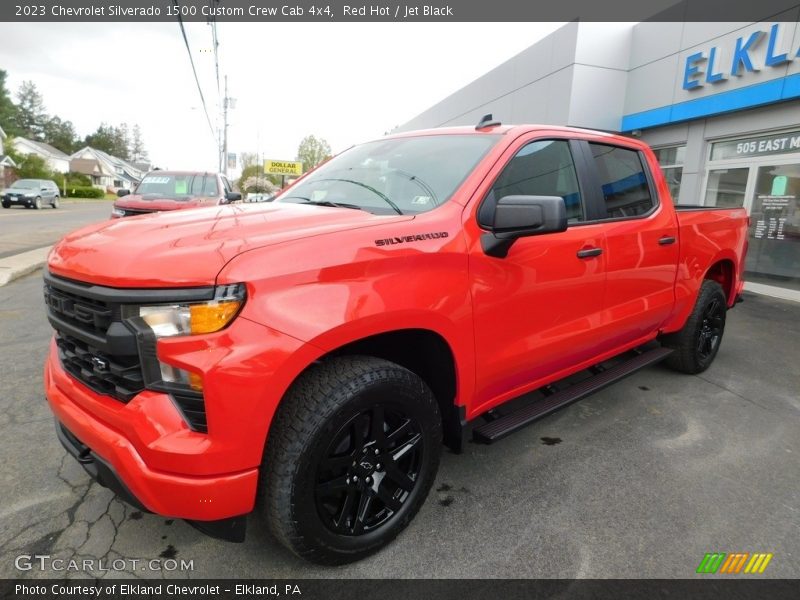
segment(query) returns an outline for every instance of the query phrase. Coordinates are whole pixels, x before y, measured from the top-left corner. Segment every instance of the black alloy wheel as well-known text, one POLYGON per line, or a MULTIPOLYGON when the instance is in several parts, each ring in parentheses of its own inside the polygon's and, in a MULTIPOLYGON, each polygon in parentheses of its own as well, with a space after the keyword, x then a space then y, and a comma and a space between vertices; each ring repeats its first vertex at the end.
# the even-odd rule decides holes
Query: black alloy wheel
POLYGON ((682 329, 661 337, 663 345, 675 351, 665 359, 666 364, 674 369, 685 373, 696 374, 706 370, 713 362, 719 350, 724 332, 727 308, 727 298, 721 285, 713 280, 705 280, 701 285, 695 305, 682 329))
POLYGON ((324 524, 335 533, 354 536, 373 531, 387 524, 400 510, 418 483, 424 442, 420 426, 399 407, 378 404, 353 416, 334 436, 317 470, 315 493, 316 505, 324 524))
POLYGON ((424 502, 436 476, 442 446, 442 426, 438 403, 428 386, 418 375, 395 363, 376 357, 351 355, 326 358, 306 370, 290 388, 281 402, 271 425, 260 472, 258 510, 277 539, 295 554, 312 562, 329 565, 351 563, 376 552, 393 540, 410 522, 424 502))
POLYGON ((713 356, 718 348, 722 335, 724 323, 724 312, 723 305, 719 298, 713 298, 707 305, 703 313, 698 339, 697 351, 701 361, 706 361, 713 356))

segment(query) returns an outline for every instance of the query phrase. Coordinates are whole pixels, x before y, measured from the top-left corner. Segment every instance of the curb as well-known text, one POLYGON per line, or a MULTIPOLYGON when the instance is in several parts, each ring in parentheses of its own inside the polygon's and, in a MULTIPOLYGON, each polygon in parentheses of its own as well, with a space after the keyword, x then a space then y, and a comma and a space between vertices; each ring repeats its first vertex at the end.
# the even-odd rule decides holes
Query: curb
POLYGON ((20 277, 30 273, 42 267, 45 263, 51 246, 47 246, 1 259, 0 260, 0 287, 20 277))

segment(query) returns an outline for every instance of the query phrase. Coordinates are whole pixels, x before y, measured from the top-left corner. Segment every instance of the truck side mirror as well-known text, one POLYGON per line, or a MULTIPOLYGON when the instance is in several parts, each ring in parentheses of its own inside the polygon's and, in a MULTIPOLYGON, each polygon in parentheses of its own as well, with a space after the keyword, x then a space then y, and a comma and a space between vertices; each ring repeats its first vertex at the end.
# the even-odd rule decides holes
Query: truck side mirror
POLYGON ((130 190, 123 188, 119 188, 116 193, 117 197, 122 197, 130 194, 130 190))
POLYGON ((513 195, 504 197, 497 201, 493 214, 489 215, 482 210, 480 216, 480 225, 490 231, 481 236, 482 248, 487 255, 500 258, 506 257, 510 248, 517 238, 565 231, 568 226, 564 199, 559 196, 537 196, 513 195))
POLYGON ((229 192, 225 195, 224 202, 225 204, 237 201, 240 201, 242 198, 242 194, 238 192, 229 192))

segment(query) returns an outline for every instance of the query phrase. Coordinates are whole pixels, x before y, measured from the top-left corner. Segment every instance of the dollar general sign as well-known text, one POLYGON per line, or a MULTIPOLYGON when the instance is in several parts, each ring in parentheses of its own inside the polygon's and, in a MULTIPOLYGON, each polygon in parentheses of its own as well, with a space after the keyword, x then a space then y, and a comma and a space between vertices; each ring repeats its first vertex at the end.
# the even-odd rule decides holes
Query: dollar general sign
POLYGON ((303 163, 298 161, 266 160, 264 162, 264 173, 278 175, 302 175, 303 169, 303 163))

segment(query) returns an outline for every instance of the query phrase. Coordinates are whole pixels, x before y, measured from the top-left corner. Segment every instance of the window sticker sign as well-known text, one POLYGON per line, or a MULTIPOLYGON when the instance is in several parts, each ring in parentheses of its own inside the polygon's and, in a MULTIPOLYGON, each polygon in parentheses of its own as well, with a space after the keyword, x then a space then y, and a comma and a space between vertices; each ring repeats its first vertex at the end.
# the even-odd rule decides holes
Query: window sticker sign
POLYGON ((759 195, 757 199, 761 202, 762 217, 756 221, 753 236, 756 239, 760 239, 781 240, 785 239, 784 232, 790 200, 794 200, 795 196, 785 196, 759 195))
POLYGON ((794 153, 800 153, 800 131, 788 133, 745 139, 714 143, 712 147, 711 160, 721 160, 745 157, 794 153))

